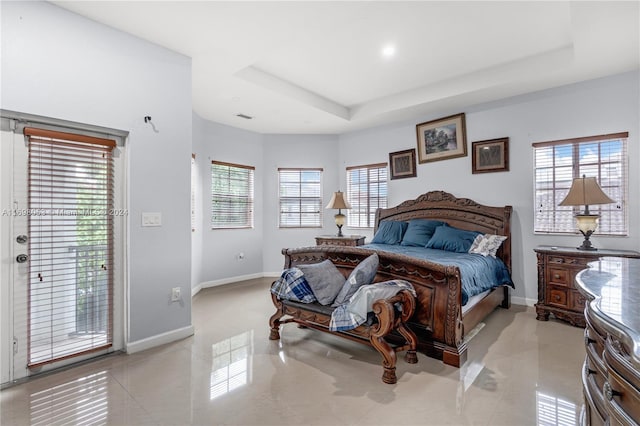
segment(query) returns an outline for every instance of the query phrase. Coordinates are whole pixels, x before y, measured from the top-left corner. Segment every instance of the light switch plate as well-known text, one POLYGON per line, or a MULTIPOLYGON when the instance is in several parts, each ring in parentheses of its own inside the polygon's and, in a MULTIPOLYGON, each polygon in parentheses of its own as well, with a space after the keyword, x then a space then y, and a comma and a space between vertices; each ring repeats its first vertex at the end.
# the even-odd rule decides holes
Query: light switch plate
POLYGON ((162 225, 162 217, 160 212, 143 212, 142 215, 142 226, 145 227, 158 227, 162 225))

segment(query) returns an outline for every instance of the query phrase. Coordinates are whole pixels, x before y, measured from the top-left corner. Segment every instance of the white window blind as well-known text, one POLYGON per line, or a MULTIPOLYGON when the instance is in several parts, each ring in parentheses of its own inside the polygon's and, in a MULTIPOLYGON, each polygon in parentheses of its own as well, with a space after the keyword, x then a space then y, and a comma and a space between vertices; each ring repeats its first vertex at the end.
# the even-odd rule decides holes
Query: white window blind
POLYGON ((254 175, 255 167, 221 162, 212 161, 212 208, 211 225, 212 229, 239 228, 253 228, 254 194, 254 175))
POLYGON ((191 203, 190 201, 191 207, 191 229, 193 233, 196 228, 196 181, 197 177, 196 170, 196 161, 195 163, 196 155, 192 153, 191 162, 191 203))
POLYGON ((347 167, 347 193, 348 201, 352 207, 347 213, 347 226, 355 228, 374 228, 376 208, 387 208, 387 164, 385 163, 347 167))
POLYGON ((589 212, 600 215, 599 223, 595 234, 606 235, 628 235, 627 199, 628 195, 627 157, 627 132, 614 134, 538 143, 533 144, 535 160, 535 216, 534 231, 541 233, 578 233, 574 215, 583 211, 585 207, 557 206, 566 196, 575 177, 595 177, 602 189, 616 203, 589 206, 589 212))
POLYGON ((113 169, 112 151, 116 144, 113 140, 25 127, 24 133, 29 139, 28 175, 29 282, 28 327, 29 333, 28 366, 33 367, 73 356, 106 348, 112 345, 113 268, 113 201, 113 169))
POLYGON ((322 190, 321 185, 322 169, 300 169, 278 168, 279 180, 279 227, 286 228, 322 227, 322 190))

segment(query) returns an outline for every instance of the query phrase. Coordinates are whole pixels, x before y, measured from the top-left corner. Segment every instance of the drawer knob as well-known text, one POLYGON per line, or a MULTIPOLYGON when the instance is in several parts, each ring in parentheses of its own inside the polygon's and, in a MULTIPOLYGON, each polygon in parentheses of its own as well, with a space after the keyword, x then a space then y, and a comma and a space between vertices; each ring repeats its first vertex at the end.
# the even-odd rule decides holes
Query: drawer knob
POLYGON ((595 370, 590 369, 588 365, 586 364, 584 364, 584 369, 585 375, 589 376, 589 375, 593 374, 597 374, 597 371, 595 370))
POLYGON ((610 384, 608 381, 604 383, 603 388, 603 393, 605 397, 608 401, 612 400, 614 396, 618 396, 622 395, 621 393, 612 389, 610 384))
POLYGON ((557 279, 561 278, 560 277, 560 275, 558 274, 554 274, 554 278, 557 279))
POLYGON ((554 298, 556 301, 560 301, 561 297, 559 295, 555 295, 554 298))

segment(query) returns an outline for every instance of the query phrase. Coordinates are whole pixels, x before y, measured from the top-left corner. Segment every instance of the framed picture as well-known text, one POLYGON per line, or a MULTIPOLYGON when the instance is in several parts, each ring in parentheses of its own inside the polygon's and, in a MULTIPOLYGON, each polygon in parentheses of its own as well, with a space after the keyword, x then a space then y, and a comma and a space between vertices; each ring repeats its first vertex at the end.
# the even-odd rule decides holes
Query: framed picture
POLYGON ((509 171, 509 155, 508 146, 509 138, 503 138, 474 142, 472 144, 472 174, 481 173, 496 172, 505 171, 509 171))
POLYGON ((466 138, 465 117, 464 113, 455 115, 423 123, 416 125, 418 152, 418 162, 422 163, 466 156, 467 155, 466 138))
POLYGON ((389 154, 390 176, 391 180, 405 178, 416 177, 416 166, 415 149, 410 149, 401 151, 395 152, 389 154))

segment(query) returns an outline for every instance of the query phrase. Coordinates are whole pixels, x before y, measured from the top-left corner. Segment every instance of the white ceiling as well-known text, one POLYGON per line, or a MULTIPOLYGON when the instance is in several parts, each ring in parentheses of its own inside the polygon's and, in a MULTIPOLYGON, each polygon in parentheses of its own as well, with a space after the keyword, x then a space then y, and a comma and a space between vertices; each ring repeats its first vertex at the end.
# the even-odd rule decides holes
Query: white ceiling
POLYGON ((565 84, 640 69, 640 9, 638 1, 618 2, 487 2, 377 1, 329 2, 287 1, 283 2, 155 1, 54 1, 61 7, 163 46, 192 58, 193 110, 205 119, 262 133, 340 133, 395 121, 463 111, 468 106, 565 84), (381 50, 388 44, 394 44, 396 51, 392 58, 382 57, 381 50), (239 113, 255 117, 251 120, 236 117, 239 113))

